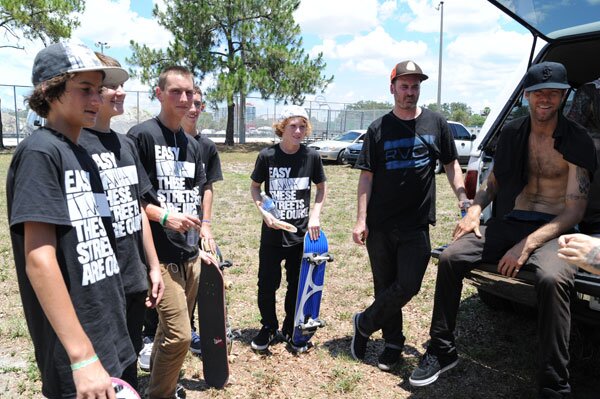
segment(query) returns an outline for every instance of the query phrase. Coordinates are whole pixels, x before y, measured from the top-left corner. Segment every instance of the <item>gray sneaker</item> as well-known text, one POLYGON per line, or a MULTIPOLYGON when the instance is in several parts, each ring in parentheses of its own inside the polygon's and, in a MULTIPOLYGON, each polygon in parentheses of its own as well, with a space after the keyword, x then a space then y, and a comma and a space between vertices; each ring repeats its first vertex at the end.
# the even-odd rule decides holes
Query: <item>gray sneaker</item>
POLYGON ((144 346, 139 353, 138 360, 138 364, 141 370, 146 371, 150 371, 150 362, 153 345, 154 337, 144 337, 143 342, 144 346))
POLYGON ((436 381, 440 374, 456 366, 458 359, 457 355, 451 356, 449 361, 445 362, 445 361, 440 362, 437 356, 426 352, 422 358, 417 368, 414 370, 409 379, 409 383, 413 386, 426 386, 436 381))

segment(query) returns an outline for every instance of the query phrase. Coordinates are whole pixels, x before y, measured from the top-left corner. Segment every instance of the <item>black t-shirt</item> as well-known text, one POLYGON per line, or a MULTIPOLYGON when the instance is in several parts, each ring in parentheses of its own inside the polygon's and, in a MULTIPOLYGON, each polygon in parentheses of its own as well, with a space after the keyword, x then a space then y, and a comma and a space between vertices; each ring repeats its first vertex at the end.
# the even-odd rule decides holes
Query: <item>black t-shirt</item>
POLYGON ((321 159, 317 152, 302 145, 295 154, 287 154, 281 150, 280 146, 277 144, 264 149, 259 152, 251 178, 256 183, 264 183, 265 191, 275 202, 282 219, 298 228, 297 234, 277 229, 270 229, 263 221, 261 235, 261 242, 269 245, 287 247, 302 243, 307 229, 310 209, 311 182, 318 184, 326 180, 321 159))
POLYGON ((200 145, 204 170, 206 175, 206 184, 208 184, 223 180, 220 160, 217 148, 214 142, 208 138, 201 135, 202 134, 198 134, 194 137, 200 145))
MULTIPOLYGON (((169 210, 173 210, 180 213, 202 215, 200 198, 206 178, 202 164, 200 145, 180 128, 175 132, 171 131, 155 117, 129 129, 128 135, 134 140, 143 166, 154 188, 143 196, 144 200, 169 210)), ((191 260, 198 256, 198 246, 189 246, 186 242, 186 235, 163 227, 158 222, 150 221, 151 227, 158 258, 161 263, 179 263, 191 260)))
POLYGON ((113 228, 117 242, 117 256, 124 288, 126 294, 143 292, 148 289, 145 253, 143 247, 141 205, 140 200, 141 195, 151 190, 152 187, 140 162, 134 143, 126 136, 112 131, 108 133, 99 132, 91 129, 83 129, 78 143, 87 150, 98 166, 113 219, 113 228))
POLYGON ((79 321, 90 340, 103 366, 111 376, 120 376, 125 367, 132 363, 136 357, 126 328, 124 292, 118 264, 114 251, 115 243, 109 207, 96 164, 86 151, 60 134, 47 128, 37 130, 17 147, 10 165, 7 178, 7 202, 12 244, 21 297, 26 318, 43 384, 42 391, 46 397, 70 397, 75 391, 69 358, 44 313, 26 274, 24 239, 24 222, 39 222, 56 225, 56 257, 79 321))
POLYGON ((371 229, 384 230, 398 229, 404 231, 435 224, 435 164, 437 158, 445 165, 457 159, 457 152, 452 135, 444 118, 440 115, 423 107, 421 114, 416 119, 409 121, 400 120, 392 111, 374 121, 369 127, 358 159, 355 166, 360 169, 373 172, 373 181, 371 195, 367 209, 367 224, 371 229))

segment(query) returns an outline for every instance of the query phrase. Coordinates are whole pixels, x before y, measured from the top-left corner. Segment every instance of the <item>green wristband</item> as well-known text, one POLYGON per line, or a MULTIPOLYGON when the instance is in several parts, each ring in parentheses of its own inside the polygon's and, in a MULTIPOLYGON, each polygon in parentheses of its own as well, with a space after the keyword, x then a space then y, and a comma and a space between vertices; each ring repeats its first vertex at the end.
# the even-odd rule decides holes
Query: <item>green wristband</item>
POLYGON ((72 371, 75 371, 85 367, 99 360, 99 359, 96 353, 95 355, 88 359, 70 365, 72 371))
POLYGON ((167 220, 169 214, 169 210, 166 210, 161 219, 160 222, 161 225, 164 226, 167 220))

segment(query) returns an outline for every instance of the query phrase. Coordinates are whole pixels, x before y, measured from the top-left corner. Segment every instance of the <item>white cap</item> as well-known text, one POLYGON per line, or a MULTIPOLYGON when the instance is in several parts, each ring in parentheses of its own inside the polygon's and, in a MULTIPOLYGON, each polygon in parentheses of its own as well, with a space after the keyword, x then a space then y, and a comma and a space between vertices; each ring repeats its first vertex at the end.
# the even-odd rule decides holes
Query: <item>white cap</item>
POLYGON ((296 105, 288 105, 283 108, 283 110, 280 115, 279 121, 282 122, 288 118, 295 117, 302 117, 306 119, 306 120, 310 120, 306 111, 303 107, 296 105))

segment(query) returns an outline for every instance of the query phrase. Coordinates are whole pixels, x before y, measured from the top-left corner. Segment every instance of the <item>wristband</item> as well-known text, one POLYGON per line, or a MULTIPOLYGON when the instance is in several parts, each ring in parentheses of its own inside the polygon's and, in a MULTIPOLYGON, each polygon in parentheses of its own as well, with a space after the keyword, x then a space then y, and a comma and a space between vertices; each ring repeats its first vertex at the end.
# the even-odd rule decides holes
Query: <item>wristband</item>
POLYGON ((209 219, 204 219, 200 221, 203 223, 205 223, 210 224, 211 222, 211 220, 209 219))
POLYGON ((88 359, 70 365, 72 371, 75 371, 85 367, 99 360, 99 359, 96 353, 95 355, 88 359))
POLYGON ((164 226, 167 220, 169 214, 169 210, 166 210, 163 215, 160 221, 160 223, 163 227, 164 226))

